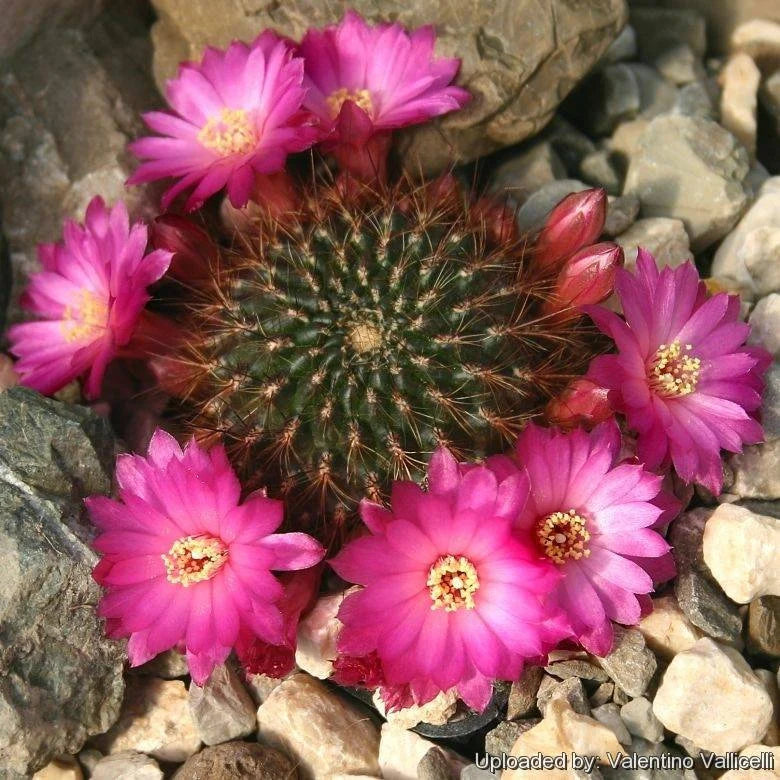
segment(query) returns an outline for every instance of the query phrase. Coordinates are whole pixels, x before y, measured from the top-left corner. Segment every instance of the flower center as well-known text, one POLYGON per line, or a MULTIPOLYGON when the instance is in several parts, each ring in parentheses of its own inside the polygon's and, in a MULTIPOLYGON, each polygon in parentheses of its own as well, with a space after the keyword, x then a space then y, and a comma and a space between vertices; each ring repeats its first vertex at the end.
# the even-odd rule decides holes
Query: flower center
POLYGON ((107 326, 109 311, 107 301, 89 290, 83 289, 77 295, 75 301, 64 308, 61 325, 61 329, 65 339, 69 342, 97 336, 101 330, 107 326))
POLYGON ((432 604, 431 609, 443 608, 447 611, 454 611, 461 608, 474 609, 474 600, 473 595, 479 588, 479 580, 476 569, 470 560, 463 556, 444 555, 440 557, 430 569, 426 583, 429 588, 432 604))
POLYGON ((537 539, 545 555, 558 565, 563 564, 568 559, 572 558, 576 560, 590 555, 590 551, 586 546, 590 538, 590 534, 586 528, 586 520, 572 508, 567 512, 558 511, 544 517, 537 525, 536 532, 537 539))
POLYGON ((197 138, 203 146, 223 157, 238 154, 246 154, 252 152, 257 145, 258 139, 255 129, 246 111, 242 109, 233 109, 223 108, 218 117, 211 117, 199 132, 197 138))
POLYGON ((661 344, 655 354, 649 376, 650 383, 654 390, 664 396, 683 396, 694 392, 700 375, 701 363, 700 359, 691 354, 692 345, 688 344, 683 346, 678 340, 667 345, 661 344))
POLYGON ((359 89, 352 92, 346 88, 342 87, 332 93, 325 99, 333 118, 338 116, 345 101, 351 101, 366 112, 371 117, 373 109, 373 104, 370 91, 367 89, 359 89))
POLYGON ((167 571, 167 578, 169 582, 187 587, 192 584, 210 579, 217 573, 226 561, 228 556, 228 549, 220 539, 208 536, 189 536, 178 539, 174 542, 167 554, 161 555, 167 571))

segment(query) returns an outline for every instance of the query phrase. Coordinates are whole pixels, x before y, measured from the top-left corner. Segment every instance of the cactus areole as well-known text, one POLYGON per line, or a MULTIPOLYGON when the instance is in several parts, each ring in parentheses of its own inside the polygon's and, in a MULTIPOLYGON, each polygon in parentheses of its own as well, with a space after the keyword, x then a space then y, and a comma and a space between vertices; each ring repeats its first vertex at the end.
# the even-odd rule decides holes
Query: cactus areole
POLYGON ((581 317, 561 322, 542 313, 554 287, 554 269, 538 268, 523 239, 495 237, 479 212, 458 196, 406 185, 352 200, 311 190, 302 196, 302 209, 283 224, 261 217, 241 228, 218 254, 211 284, 189 298, 189 326, 197 338, 178 362, 186 377, 187 425, 201 438, 222 437, 238 467, 275 485, 283 496, 306 496, 297 510, 332 518, 347 515, 361 497, 380 498, 393 479, 422 479, 429 454, 442 444, 465 459, 501 451, 572 377, 582 374, 601 343, 581 317))

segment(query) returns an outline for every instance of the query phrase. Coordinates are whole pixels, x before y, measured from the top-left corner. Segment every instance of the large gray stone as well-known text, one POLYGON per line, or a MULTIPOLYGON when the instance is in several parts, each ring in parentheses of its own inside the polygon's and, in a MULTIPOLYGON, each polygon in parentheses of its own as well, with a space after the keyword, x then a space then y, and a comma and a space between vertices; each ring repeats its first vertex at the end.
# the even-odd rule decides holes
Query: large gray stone
POLYGON ((125 182, 136 164, 126 145, 143 130, 139 112, 157 107, 160 99, 149 74, 143 70, 151 55, 148 32, 138 17, 140 4, 113 4, 89 30, 47 29, 0 68, 0 202, 2 229, 8 242, 13 272, 12 306, 8 317, 12 321, 21 317, 15 302, 31 271, 39 269, 35 248, 38 243, 59 240, 64 216, 82 218, 87 204, 94 195, 102 195, 109 203, 123 198, 134 215, 153 216, 157 207, 157 188, 125 188, 125 182))
POLYGON ((88 410, 46 399, 27 389, 15 388, 0 394, 0 764, 11 778, 35 771, 57 754, 76 754, 88 737, 107 730, 118 716, 124 688, 122 675, 124 644, 106 640, 94 609, 101 591, 90 575, 98 556, 89 548, 90 528, 83 511, 82 499, 88 495, 110 491, 114 444, 106 423, 88 410))
POLYGON ((598 60, 625 24, 627 12, 624 0, 593 0, 587 3, 573 3, 566 0, 492 0, 476 3, 443 3, 438 0, 420 0, 416 2, 359 0, 347 4, 325 3, 320 0, 292 0, 282 3, 248 3, 243 0, 223 0, 216 14, 212 0, 152 0, 159 17, 153 28, 155 74, 159 85, 176 73, 177 62, 200 58, 205 45, 225 46, 232 38, 251 40, 267 26, 298 40, 309 27, 333 23, 341 17, 345 7, 352 7, 371 21, 392 20, 409 27, 435 23, 437 31, 437 54, 462 58, 459 82, 475 96, 468 107, 439 121, 406 132, 402 141, 405 157, 416 167, 418 159, 428 171, 445 167, 454 159, 471 159, 498 148, 516 143, 536 133, 550 120, 559 102, 598 60))
POLYGON ((614 644, 610 653, 604 657, 596 659, 615 683, 624 691, 631 696, 640 696, 645 692, 657 668, 657 663, 653 652, 647 648, 643 635, 635 628, 626 629, 616 624, 614 628, 614 644))
POLYGON ((294 763, 290 758, 279 751, 264 745, 242 742, 230 742, 221 745, 209 747, 189 758, 174 776, 175 780, 243 780, 248 777, 257 780, 296 780, 299 776, 294 763))
POLYGON ((640 137, 636 152, 631 158, 624 189, 637 195, 642 203, 642 216, 679 218, 684 222, 694 251, 700 251, 724 236, 735 224, 748 204, 748 190, 745 182, 749 169, 748 154, 733 136, 716 123, 703 118, 678 115, 666 115, 655 118, 640 137))

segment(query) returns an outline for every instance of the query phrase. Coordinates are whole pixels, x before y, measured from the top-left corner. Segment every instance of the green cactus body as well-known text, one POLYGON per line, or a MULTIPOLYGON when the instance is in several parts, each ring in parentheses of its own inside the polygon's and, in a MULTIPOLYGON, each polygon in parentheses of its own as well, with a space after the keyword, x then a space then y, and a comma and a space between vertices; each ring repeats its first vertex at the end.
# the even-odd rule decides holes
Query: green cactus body
POLYGON ((304 211, 288 229, 261 223, 241 232, 215 272, 215 284, 194 303, 194 325, 201 337, 186 362, 194 368, 190 396, 197 410, 190 422, 201 436, 219 434, 244 472, 256 475, 316 514, 343 516, 363 497, 380 498, 392 479, 421 479, 430 453, 442 443, 464 458, 501 452, 523 426, 573 376, 583 372, 598 346, 592 330, 579 319, 558 323, 538 313, 553 281, 539 276, 518 240, 491 241, 485 223, 454 198, 437 204, 418 190, 412 198, 379 197, 355 207, 336 201, 304 211))

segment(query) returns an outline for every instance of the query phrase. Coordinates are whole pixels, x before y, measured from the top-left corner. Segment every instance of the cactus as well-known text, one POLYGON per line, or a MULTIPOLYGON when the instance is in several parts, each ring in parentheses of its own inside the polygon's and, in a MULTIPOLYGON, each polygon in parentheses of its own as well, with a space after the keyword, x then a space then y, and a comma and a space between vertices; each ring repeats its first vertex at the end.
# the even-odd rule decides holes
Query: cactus
POLYGON ((237 233, 212 270, 214 281, 189 296, 191 345, 179 361, 178 374, 185 377, 186 423, 201 438, 222 438, 238 468, 295 501, 293 511, 303 527, 304 514, 344 518, 362 497, 380 499, 392 479, 421 479, 430 454, 441 443, 465 459, 500 452, 570 379, 582 374, 603 344, 583 318, 557 318, 546 313, 559 268, 535 262, 526 240, 492 228, 484 210, 441 188, 405 185, 351 199, 310 185, 299 211, 282 221, 256 217, 237 233))

